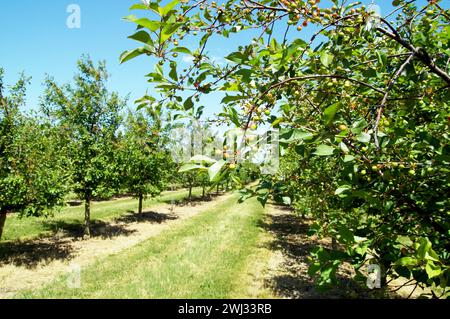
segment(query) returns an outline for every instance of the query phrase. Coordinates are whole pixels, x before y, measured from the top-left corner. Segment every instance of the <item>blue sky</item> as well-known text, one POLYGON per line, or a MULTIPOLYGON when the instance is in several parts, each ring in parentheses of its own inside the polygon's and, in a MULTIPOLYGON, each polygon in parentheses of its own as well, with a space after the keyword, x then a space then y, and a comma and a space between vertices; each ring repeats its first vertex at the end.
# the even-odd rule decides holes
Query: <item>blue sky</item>
MULTIPOLYGON (((6 70, 6 83, 13 83, 22 71, 33 78, 28 91, 27 109, 36 109, 43 90, 42 83, 46 73, 52 76, 60 83, 71 81, 76 69, 76 61, 82 54, 87 53, 95 60, 106 60, 108 70, 112 75, 108 84, 110 89, 118 92, 123 96, 130 94, 130 103, 143 95, 149 87, 144 75, 152 71, 154 67, 154 60, 144 56, 120 65, 117 59, 124 50, 135 48, 139 44, 126 38, 135 30, 134 25, 121 19, 130 13, 128 8, 139 0, 25 0, 17 1, 1 0, 0 5, 0 37, 1 41, 0 64, 6 70), (81 7, 81 29, 70 29, 65 25, 69 14, 66 9, 73 2, 81 7)), ((219 38, 212 41, 208 49, 212 56, 222 57, 241 44, 248 42, 248 37, 235 37, 233 39, 224 41, 219 38)), ((209 108, 208 116, 219 110, 219 98, 213 95, 201 101, 209 108)), ((389 12, 391 1, 378 0, 384 11, 389 12)), ((307 38, 311 33, 305 30, 300 36, 307 38)), ((191 48, 195 47, 195 42, 182 44, 191 48)), ((136 15, 142 14, 142 11, 135 11, 136 15)))
MULTIPOLYGON (((108 85, 111 90, 117 91, 123 96, 130 94, 130 105, 144 94, 149 87, 144 76, 154 70, 154 60, 144 56, 120 65, 118 61, 120 55, 123 51, 137 47, 138 43, 126 38, 135 32, 135 25, 125 21, 121 18, 131 13, 142 16, 142 11, 128 12, 129 6, 140 1, 134 0, 37 0, 6 1, 2 0, 0 4, 0 37, 2 44, 0 51, 0 66, 4 68, 6 83, 11 85, 18 77, 20 72, 24 71, 26 75, 32 77, 32 82, 28 89, 27 105, 26 109, 38 109, 39 97, 42 93, 45 74, 49 74, 60 83, 71 81, 76 70, 76 61, 82 54, 87 53, 95 60, 106 60, 108 70, 111 75, 108 85), (81 29, 70 29, 65 25, 69 14, 66 8, 73 3, 79 5, 81 9, 81 29)), ((209 52, 213 55, 219 57, 231 52, 232 48, 225 49, 218 40, 210 44, 209 52)), ((211 97, 201 102, 217 105, 217 98, 211 97)), ((194 41, 190 47, 195 47, 194 41)))

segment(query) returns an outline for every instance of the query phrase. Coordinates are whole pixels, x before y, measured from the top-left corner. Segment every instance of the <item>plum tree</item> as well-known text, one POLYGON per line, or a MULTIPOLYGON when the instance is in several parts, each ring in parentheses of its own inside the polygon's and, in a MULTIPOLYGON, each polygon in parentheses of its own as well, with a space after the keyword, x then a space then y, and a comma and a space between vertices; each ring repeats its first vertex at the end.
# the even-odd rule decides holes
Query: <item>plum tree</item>
POLYGON ((168 151, 165 146, 163 132, 163 126, 161 116, 161 110, 157 108, 146 108, 145 113, 139 112, 135 114, 130 112, 127 118, 126 123, 125 134, 120 152, 121 156, 120 165, 122 166, 121 173, 123 184, 126 190, 138 198, 139 202, 138 208, 138 212, 142 214, 143 199, 148 196, 154 196, 159 195, 165 186, 170 168, 171 159, 168 151))
POLYGON ((0 239, 2 235, 8 213, 16 213, 22 216, 39 216, 51 214, 54 209, 61 205, 68 188, 69 175, 67 173, 67 162, 63 156, 64 144, 60 142, 58 132, 49 126, 44 120, 38 121, 36 117, 27 116, 21 113, 19 108, 25 104, 26 87, 30 79, 22 75, 15 85, 11 86, 8 93, 3 80, 3 69, 0 68, 0 239))
POLYGON ((50 118, 54 119, 58 126, 64 127, 66 134, 60 137, 64 137, 69 146, 66 156, 71 159, 74 191, 85 200, 85 235, 90 237, 90 222, 91 202, 94 197, 112 188, 117 187, 119 178, 115 153, 117 138, 117 133, 121 120, 120 112, 126 102, 120 98, 117 93, 109 93, 106 87, 108 75, 105 65, 102 61, 96 66, 87 56, 83 56, 78 62, 78 73, 74 79, 74 85, 68 84, 60 86, 51 78, 47 78, 45 84, 46 88, 42 103, 42 109, 50 118))
POLYGON ((338 0, 333 0, 331 4, 313 1, 265 0, 224 1, 222 5, 205 1, 174 1, 162 6, 160 1, 134 5, 131 9, 145 10, 146 18, 127 16, 127 20, 137 24, 139 31, 131 37, 145 45, 120 55, 122 63, 143 54, 159 61, 154 72, 147 76, 161 95, 160 103, 169 109, 190 110, 201 95, 221 91, 223 110, 220 119, 246 130, 255 129, 262 123, 281 130, 283 159, 293 161, 284 165, 277 175, 264 177, 257 191, 263 204, 271 195, 318 219, 313 233, 331 237, 342 246, 338 251, 322 248, 314 251, 310 271, 322 286, 336 283, 336 270, 342 262, 350 262, 354 267, 359 279, 364 278, 363 268, 369 262, 381 265, 386 276, 412 278, 419 285, 430 287, 433 297, 448 297, 450 275, 448 235, 450 228, 448 211, 450 186, 448 179, 449 148, 450 78, 449 70, 450 48, 450 10, 438 1, 417 1, 395 0, 383 17, 373 6, 338 0), (224 58, 228 63, 218 63, 208 52, 215 39, 234 45, 231 35, 248 36, 248 44, 239 46, 224 58), (173 52, 191 55, 194 61, 190 67, 179 70, 176 59, 170 57, 173 52), (199 39, 197 48, 185 47, 186 39, 199 39), (271 113, 264 118, 259 115, 267 110, 271 113))

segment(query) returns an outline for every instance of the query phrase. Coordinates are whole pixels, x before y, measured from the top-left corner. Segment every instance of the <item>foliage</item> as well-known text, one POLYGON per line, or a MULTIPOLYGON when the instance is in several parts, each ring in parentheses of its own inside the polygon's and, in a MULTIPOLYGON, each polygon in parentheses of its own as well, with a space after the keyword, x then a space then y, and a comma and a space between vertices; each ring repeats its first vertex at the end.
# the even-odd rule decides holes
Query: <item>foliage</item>
POLYGON ((16 84, 10 87, 8 96, 3 80, 3 69, 0 69, 0 212, 3 218, 0 227, 0 238, 7 213, 17 213, 21 216, 38 216, 51 214, 55 206, 60 206, 67 191, 68 176, 64 173, 67 168, 67 164, 60 151, 65 147, 58 141, 58 132, 52 128, 44 121, 39 122, 36 118, 22 114, 19 108, 25 104, 26 87, 30 79, 22 75, 16 84))
POLYGON ((125 103, 116 93, 109 93, 106 87, 108 76, 105 65, 102 61, 97 67, 88 57, 84 57, 78 61, 78 73, 74 79, 74 85, 67 84, 60 86, 51 78, 47 78, 45 83, 46 89, 42 102, 43 111, 66 133, 60 137, 65 139, 69 148, 66 156, 71 159, 74 191, 86 200, 86 234, 89 235, 90 203, 93 198, 115 189, 119 187, 119 176, 117 172, 117 161, 115 153, 117 146, 117 132, 121 121, 120 112, 125 103))
POLYGON ((121 177, 124 185, 128 192, 136 196, 140 201, 140 211, 142 207, 142 199, 149 195, 153 197, 160 194, 164 188, 168 178, 171 159, 165 147, 163 137, 161 137, 162 126, 160 110, 156 109, 148 110, 148 115, 141 112, 134 114, 130 112, 126 121, 125 134, 120 151, 122 171, 121 177))
POLYGON ((221 5, 206 1, 174 1, 162 6, 158 0, 131 7, 145 11, 146 18, 126 17, 137 25, 139 31, 131 37, 144 45, 121 56, 122 63, 144 53, 159 60, 154 72, 148 74, 149 80, 163 97, 159 102, 172 110, 190 110, 203 94, 218 91, 224 93, 222 119, 246 130, 255 130, 261 122, 282 129, 282 154, 285 163, 277 176, 264 178, 259 188, 259 197, 264 204, 270 196, 278 197, 318 219, 315 233, 331 236, 339 243, 339 250, 332 254, 315 252, 311 272, 323 279, 318 283, 329 283, 335 280, 335 269, 343 260, 352 263, 360 276, 364 275, 363 266, 370 262, 382 265, 386 276, 413 278, 418 284, 428 286, 434 298, 448 296, 450 215, 449 210, 449 106, 450 12, 437 1, 429 1, 422 5, 415 1, 395 0, 392 4, 394 9, 383 17, 374 7, 334 0, 331 4, 318 1, 276 1, 268 0, 226 1, 221 5), (221 37, 224 42, 235 33, 253 38, 226 57, 227 64, 218 63, 207 53, 210 39, 221 37), (181 71, 177 64, 178 53, 191 55, 194 61, 188 69, 181 71), (199 40, 198 49, 187 48, 181 43, 186 37, 199 40))

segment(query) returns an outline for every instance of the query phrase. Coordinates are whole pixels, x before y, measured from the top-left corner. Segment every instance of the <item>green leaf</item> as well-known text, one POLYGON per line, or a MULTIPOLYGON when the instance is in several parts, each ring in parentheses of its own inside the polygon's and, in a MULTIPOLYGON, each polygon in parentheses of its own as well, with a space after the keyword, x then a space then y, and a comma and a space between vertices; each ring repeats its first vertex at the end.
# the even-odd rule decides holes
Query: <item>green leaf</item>
POLYGON ((371 135, 368 133, 362 133, 358 135, 357 134, 356 138, 359 142, 364 143, 369 143, 371 139, 371 135))
POLYGON ((191 109, 194 105, 193 101, 193 97, 192 96, 185 100, 183 107, 184 105, 184 110, 186 110, 186 111, 191 109))
POLYGON ((355 157, 351 155, 346 155, 345 154, 344 159, 345 164, 346 162, 350 162, 355 160, 355 157))
POLYGON ((177 47, 173 48, 170 52, 174 52, 187 54, 192 55, 192 53, 188 48, 184 47, 177 47))
POLYGON ((128 9, 131 10, 148 10, 149 7, 144 4, 134 4, 128 9))
POLYGON ((130 15, 123 18, 128 21, 133 22, 154 32, 155 31, 159 29, 161 25, 159 21, 152 21, 146 18, 142 18, 138 19, 134 15, 130 15))
POLYGON ((143 49, 144 48, 138 48, 136 49, 135 49, 123 52, 120 57, 119 60, 121 64, 134 58, 141 55, 145 52, 143 49))
POLYGON ((326 125, 327 125, 331 124, 334 119, 335 116, 340 107, 340 102, 337 102, 330 106, 324 111, 324 115, 323 117, 325 124, 326 125))
POLYGON ((333 61, 334 57, 333 55, 327 52, 323 52, 321 55, 320 60, 322 64, 326 67, 328 67, 331 63, 333 61))
POLYGON ((175 0, 171 2, 170 3, 163 7, 159 7, 158 10, 161 16, 166 16, 173 8, 179 4, 179 0, 175 0))
POLYGON ((161 65, 159 64, 155 64, 155 70, 158 75, 163 76, 163 69, 161 65))
POLYGON ((282 143, 290 143, 298 141, 309 140, 313 139, 314 135, 311 132, 305 131, 298 129, 289 129, 281 134, 280 134, 279 138, 279 142, 282 143))
POLYGON ((207 168, 201 165, 189 163, 179 167, 181 168, 177 171, 180 173, 192 171, 202 169, 206 170, 207 168))
POLYGON ((232 53, 225 58, 226 59, 228 60, 239 64, 243 62, 246 58, 247 57, 240 52, 235 52, 233 53, 232 53))
POLYGON ((161 33, 161 42, 163 43, 169 39, 177 30, 182 24, 178 23, 170 23, 172 24, 167 24, 163 29, 161 33))
POLYGON ((238 114, 237 110, 232 107, 228 107, 228 116, 233 123, 234 124, 238 127, 240 126, 239 118, 239 114, 238 114))
POLYGON ((257 199, 263 207, 265 207, 267 203, 269 197, 269 193, 267 192, 262 195, 258 196, 257 199))
POLYGON ((412 257, 404 257, 397 260, 395 264, 399 266, 414 266, 418 264, 418 260, 416 258, 412 257))
POLYGON ((338 230, 339 234, 339 239, 342 243, 346 243, 346 244, 355 242, 355 239, 353 234, 351 230, 344 226, 340 226, 338 230))
POLYGON ((196 155, 190 159, 190 162, 200 162, 210 163, 208 164, 216 163, 217 161, 209 157, 202 155, 196 155))
POLYGON ((284 197, 282 197, 283 204, 286 205, 291 205, 292 203, 291 198, 286 196, 284 197))
POLYGON ((351 189, 351 186, 347 185, 344 185, 340 186, 337 190, 336 188, 335 195, 339 195, 351 189))
POLYGON ((439 276, 442 272, 442 270, 440 266, 439 265, 435 265, 432 261, 427 262, 427 263, 425 268, 428 276, 430 279, 439 276))
POLYGON ((320 144, 314 153, 315 155, 322 156, 328 156, 332 155, 335 149, 332 147, 324 144, 320 144))
POLYGON ((150 36, 146 31, 142 30, 141 30, 130 36, 128 38, 141 42, 147 44, 153 44, 153 43, 150 36))
POLYGON ((275 121, 274 119, 271 125, 273 127, 275 127, 279 125, 280 124, 285 121, 285 118, 283 117, 278 117, 280 118, 276 118, 275 121))
POLYGON ((170 70, 169 75, 172 80, 177 81, 178 81, 177 66, 175 62, 172 62, 170 65, 170 70))
POLYGON ((319 224, 315 223, 314 224, 313 223, 309 229, 308 228, 307 235, 309 236, 313 236, 317 234, 317 232, 318 234, 321 228, 319 224))
POLYGON ((224 160, 220 160, 211 166, 208 170, 208 174, 211 182, 214 182, 218 180, 218 177, 220 177, 220 174, 219 174, 226 163, 224 160))
POLYGON ((348 154, 350 151, 346 144, 343 142, 341 142, 340 145, 341 150, 346 154, 348 154))
POLYGON ((228 95, 224 97, 221 102, 222 103, 226 104, 231 102, 241 100, 246 99, 249 97, 247 96, 234 96, 228 95))

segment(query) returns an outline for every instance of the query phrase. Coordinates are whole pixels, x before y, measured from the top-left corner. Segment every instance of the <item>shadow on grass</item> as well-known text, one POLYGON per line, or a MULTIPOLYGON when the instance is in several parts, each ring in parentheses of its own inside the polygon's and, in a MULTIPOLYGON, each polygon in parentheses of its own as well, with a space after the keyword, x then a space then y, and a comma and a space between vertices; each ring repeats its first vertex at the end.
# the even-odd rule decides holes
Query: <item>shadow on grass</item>
MULTIPOLYGON (((23 266, 27 268, 32 269, 42 263, 48 263, 57 260, 70 260, 74 253, 73 241, 83 239, 84 235, 84 222, 77 220, 48 220, 43 222, 44 229, 54 235, 24 241, 6 242, 0 242, 0 266, 7 265, 23 266)), ((127 224, 135 222, 140 223, 148 222, 160 224, 170 220, 174 220, 179 217, 150 211, 139 214, 127 210, 127 214, 117 218, 113 222, 108 222, 97 220, 91 221, 91 238, 95 238, 110 239, 119 236, 128 236, 136 232, 127 228, 127 224)))
MULTIPOLYGON (((71 241, 80 240, 84 237, 84 223, 80 220, 44 220, 43 224, 45 231, 51 233, 51 236, 45 236, 29 240, 9 242, 0 242, 0 266, 9 265, 23 266, 32 269, 42 263, 48 263, 55 260, 70 260, 74 253, 74 247, 71 241)), ((129 223, 142 223, 147 222, 160 224, 172 220, 178 219, 177 216, 150 211, 139 214, 132 211, 128 211, 125 215, 118 217, 110 222, 95 220, 91 221, 91 238, 97 238, 108 239, 120 236, 129 236, 137 231, 126 228, 129 223)), ((216 197, 223 194, 215 194, 204 198, 202 197, 196 197, 190 202, 186 199, 180 200, 175 202, 171 201, 166 201, 178 206, 199 205, 204 202, 211 201, 216 197)))
POLYGON ((174 220, 178 219, 178 217, 173 215, 165 214, 154 212, 148 212, 136 213, 133 211, 128 211, 128 214, 121 217, 115 219, 115 222, 116 221, 120 223, 125 223, 139 222, 137 223, 145 222, 156 223, 160 224, 170 220, 174 220))
POLYGON ((40 241, 32 240, 34 241, 0 243, 0 266, 8 265, 23 266, 30 269, 34 268, 39 264, 56 260, 65 260, 70 258, 73 253, 73 246, 68 242, 60 242, 40 241))
POLYGON ((212 193, 205 196, 193 196, 191 200, 187 198, 185 198, 177 200, 166 200, 162 201, 163 203, 176 205, 176 206, 180 207, 191 206, 197 206, 202 204, 206 202, 210 202, 219 197, 225 194, 226 193, 221 192, 219 193, 212 193))
POLYGON ((331 243, 311 238, 307 233, 312 222, 310 219, 298 217, 284 207, 277 207, 282 213, 280 214, 267 216, 265 220, 260 223, 261 227, 273 234, 275 239, 268 244, 270 250, 281 253, 284 257, 281 263, 276 271, 269 271, 265 284, 270 287, 281 297, 297 299, 301 298, 305 299, 310 298, 327 298, 331 299, 344 298, 374 298, 373 294, 358 283, 351 279, 349 270, 344 267, 336 275, 338 281, 338 285, 328 290, 322 290, 318 288, 308 273, 309 262, 308 259, 313 248, 320 246, 330 248, 331 243))
MULTIPOLYGON (((24 241, 4 242, 0 242, 0 266, 7 265, 23 266, 32 269, 42 263, 48 263, 57 260, 70 260, 74 253, 74 247, 71 241, 83 239, 84 233, 84 226, 82 222, 74 220, 70 221, 54 220, 56 221, 44 221, 44 228, 48 231, 52 232, 54 236, 33 239, 24 241)), ((112 238, 118 236, 132 234, 134 231, 125 228, 126 225, 115 225, 100 221, 92 221, 91 228, 91 238, 112 238)))
MULTIPOLYGON (((45 221, 44 224, 45 229, 55 234, 62 234, 64 237, 81 238, 84 236, 84 223, 79 221, 74 220, 70 221, 57 220, 55 221, 45 221)), ((95 221, 91 221, 91 238, 99 237, 103 239, 113 238, 118 236, 125 235, 129 235, 135 232, 124 227, 127 225, 121 225, 113 224, 108 222, 97 220, 93 220, 95 221)))

